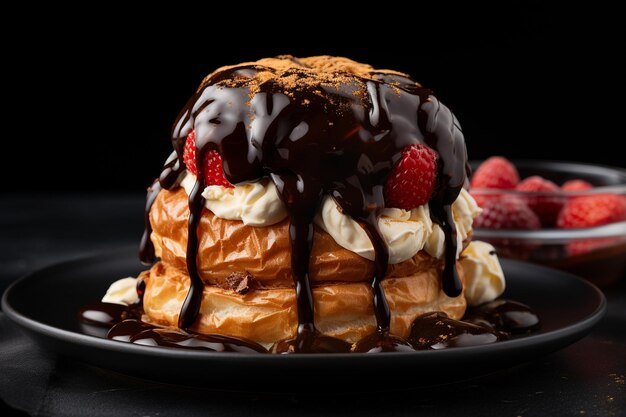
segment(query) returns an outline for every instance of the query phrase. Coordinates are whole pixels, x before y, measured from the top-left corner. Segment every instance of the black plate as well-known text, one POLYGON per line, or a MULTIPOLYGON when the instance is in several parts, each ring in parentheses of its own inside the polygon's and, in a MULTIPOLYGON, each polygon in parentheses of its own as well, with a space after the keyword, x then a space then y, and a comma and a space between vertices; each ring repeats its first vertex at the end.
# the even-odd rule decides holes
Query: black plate
POLYGON ((418 351, 414 353, 251 355, 187 351, 170 348, 144 346, 107 340, 81 333, 77 313, 85 303, 99 300, 111 283, 118 278, 135 275, 144 268, 137 262, 134 249, 123 249, 98 256, 62 263, 36 272, 14 283, 5 293, 2 300, 3 311, 44 347, 78 360, 104 368, 135 376, 181 384, 214 386, 224 388, 291 391, 314 386, 318 376, 323 377, 325 390, 337 386, 356 389, 377 388, 372 381, 384 381, 386 388, 392 388, 399 375, 416 385, 428 385, 451 382, 481 375, 528 361, 571 344, 589 332, 605 313, 606 302, 602 292, 588 282, 569 274, 534 265, 502 259, 507 281, 505 297, 529 304, 542 319, 542 330, 528 337, 488 345, 433 351, 418 351))

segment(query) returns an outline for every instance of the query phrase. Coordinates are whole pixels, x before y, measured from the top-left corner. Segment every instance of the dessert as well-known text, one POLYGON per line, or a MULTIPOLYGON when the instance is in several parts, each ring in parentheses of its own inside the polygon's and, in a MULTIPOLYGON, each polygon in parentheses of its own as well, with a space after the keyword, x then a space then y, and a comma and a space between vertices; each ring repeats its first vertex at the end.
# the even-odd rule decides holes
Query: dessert
MULTIPOLYGON (((400 72, 381 70, 343 58, 325 56, 305 58, 282 56, 218 69, 204 79, 175 122, 172 137, 173 150, 159 178, 148 190, 145 231, 140 248, 141 260, 153 266, 138 277, 137 302, 142 305, 141 320, 122 321, 110 330, 108 338, 164 346, 201 345, 216 350, 290 352, 360 352, 403 351, 441 346, 441 340, 426 340, 422 328, 432 329, 444 321, 452 329, 450 346, 494 342, 504 335, 492 326, 459 322, 469 305, 495 300, 504 291, 504 279, 492 246, 472 242, 472 221, 481 211, 464 187, 468 169, 465 142, 456 117, 431 92, 400 72)), ((110 291, 126 294, 121 283, 110 291)))

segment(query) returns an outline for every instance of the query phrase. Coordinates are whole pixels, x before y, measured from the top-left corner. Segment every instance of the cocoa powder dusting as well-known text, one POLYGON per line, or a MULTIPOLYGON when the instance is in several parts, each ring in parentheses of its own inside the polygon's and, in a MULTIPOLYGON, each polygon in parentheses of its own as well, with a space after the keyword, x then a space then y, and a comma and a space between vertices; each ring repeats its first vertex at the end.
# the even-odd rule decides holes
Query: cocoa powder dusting
POLYGON ((270 81, 276 86, 285 89, 284 93, 293 98, 295 92, 306 90, 315 92, 326 99, 332 99, 332 97, 319 88, 320 86, 335 90, 347 85, 356 86, 352 94, 362 97, 367 97, 366 81, 375 81, 379 74, 394 75, 408 77, 408 75, 392 70, 376 70, 368 64, 359 63, 344 57, 320 56, 298 58, 288 55, 283 55, 273 58, 265 58, 257 61, 222 67, 205 77, 198 90, 200 91, 210 84, 215 84, 231 88, 246 87, 251 97, 258 93, 262 85, 270 81), (225 72, 233 73, 237 75, 224 79, 215 79, 225 72))

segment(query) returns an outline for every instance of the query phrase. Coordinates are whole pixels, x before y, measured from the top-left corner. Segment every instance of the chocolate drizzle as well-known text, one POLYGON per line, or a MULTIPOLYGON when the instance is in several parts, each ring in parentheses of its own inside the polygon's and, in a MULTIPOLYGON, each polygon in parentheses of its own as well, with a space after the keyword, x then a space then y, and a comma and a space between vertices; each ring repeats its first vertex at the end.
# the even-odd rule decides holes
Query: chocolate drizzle
POLYGON ((152 226, 149 219, 150 210, 155 200, 162 188, 167 189, 171 189, 178 186, 185 169, 184 164, 181 164, 176 150, 170 154, 166 161, 159 178, 148 188, 144 216, 145 230, 140 242, 139 253, 139 258, 142 263, 147 264, 153 263, 155 259, 154 247, 150 238, 152 231, 152 226))
POLYGON ((144 215, 145 229, 140 242, 139 251, 139 258, 142 263, 147 264, 151 264, 155 259, 155 250, 150 238, 152 231, 152 226, 149 219, 150 210, 156 198, 161 190, 160 181, 156 181, 148 188, 147 193, 144 215))
POLYGON ((412 324, 411 331, 409 339, 413 347, 417 350, 436 350, 453 347, 462 347, 489 344, 502 340, 506 340, 508 335, 493 328, 481 326, 472 323, 450 319, 445 313, 439 312, 432 312, 417 317, 412 324))
POLYGON ((465 321, 478 325, 515 335, 529 333, 539 328, 540 322, 539 317, 527 305, 511 300, 498 299, 468 310, 465 316, 465 321))
POLYGON ((538 317, 528 306, 514 301, 499 299, 469 310, 462 321, 451 319, 443 312, 431 312, 417 317, 414 321, 407 341, 386 331, 375 332, 363 338, 351 350, 351 345, 341 340, 316 333, 313 327, 304 325, 295 339, 279 341, 268 351, 257 343, 247 340, 219 335, 200 334, 180 329, 162 328, 140 321, 143 313, 141 302, 129 306, 101 302, 89 304, 80 311, 79 316, 84 331, 92 335, 119 341, 151 346, 160 346, 216 352, 257 353, 292 353, 306 351, 311 352, 358 353, 403 352, 418 350, 433 350, 489 344, 514 338, 538 330, 540 323, 538 317))
MULTIPOLYGON (((172 140, 175 151, 167 161, 159 180, 149 189, 146 210, 146 229, 140 251, 142 262, 154 261, 154 250, 151 245, 148 213, 159 188, 171 189, 179 185, 184 168, 183 151, 187 136, 193 129, 196 137, 197 160, 202 161, 205 153, 214 149, 222 156, 225 177, 233 184, 269 177, 275 184, 289 214, 292 252, 292 271, 297 300, 299 324, 295 343, 285 343, 294 351, 307 351, 319 345, 315 340, 321 336, 314 327, 314 306, 308 272, 308 266, 313 236, 313 218, 324 195, 332 195, 341 210, 363 226, 374 246, 376 268, 372 283, 379 342, 392 347, 397 341, 383 342, 389 336, 390 312, 381 283, 386 274, 388 263, 388 249, 378 230, 378 215, 384 207, 383 184, 405 147, 412 144, 426 144, 439 154, 438 186, 429 204, 432 219, 441 226, 445 236, 445 264, 442 286, 448 296, 458 296, 463 289, 455 269, 457 241, 451 208, 465 181, 467 157, 462 133, 456 118, 431 93, 404 74, 388 71, 377 71, 366 65, 324 57, 296 59, 292 57, 280 57, 220 69, 206 78, 184 108, 174 126, 172 140)), ((185 330, 195 322, 199 311, 203 284, 197 269, 198 236, 197 228, 204 204, 202 193, 204 186, 203 164, 198 164, 199 171, 195 185, 189 197, 190 213, 188 227, 187 264, 191 285, 179 317, 179 326, 185 330)))
POLYGON ((458 196, 465 182, 467 171, 467 153, 460 125, 450 110, 433 97, 430 91, 422 89, 420 93, 420 104, 418 110, 418 122, 426 144, 437 151, 439 155, 438 172, 439 185, 429 204, 431 218, 442 228, 445 238, 445 265, 442 278, 442 288, 449 297, 456 297, 462 293, 462 284, 455 267, 457 247, 457 232, 452 213, 452 205, 458 196))
POLYGON ((142 322, 137 319, 127 319, 117 324, 108 331, 107 338, 115 340, 150 346, 158 346, 180 348, 190 350, 197 350, 215 352, 250 353, 267 353, 266 349, 254 342, 220 335, 207 335, 194 333, 190 333, 180 330, 161 328, 142 322))
MULTIPOLYGON (((189 196, 189 204, 190 214, 188 222, 188 241, 186 255, 186 262, 191 282, 179 316, 178 325, 181 329, 186 329, 192 325, 195 321, 200 309, 204 285, 198 271, 198 261, 197 257, 198 249, 198 235, 197 231, 203 207, 205 201, 201 194, 204 187, 204 182, 203 175, 199 175, 197 180, 189 196)), ((203 151, 198 153, 203 156, 203 151)))

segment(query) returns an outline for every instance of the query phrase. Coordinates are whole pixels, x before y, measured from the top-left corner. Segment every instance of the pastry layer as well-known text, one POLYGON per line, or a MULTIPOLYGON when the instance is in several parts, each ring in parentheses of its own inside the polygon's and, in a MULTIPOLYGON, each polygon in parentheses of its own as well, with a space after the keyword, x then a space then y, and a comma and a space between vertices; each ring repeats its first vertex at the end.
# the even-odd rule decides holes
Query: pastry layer
MULTIPOLYGON (((191 329, 201 333, 216 333, 249 339, 267 345, 283 339, 294 337, 297 325, 295 292, 293 288, 253 289, 245 294, 214 285, 205 285, 199 317, 191 329)), ((453 318, 461 319, 467 305, 464 297, 448 298, 440 288, 440 265, 431 263, 431 267, 414 274, 400 278, 387 278, 382 283, 391 311, 391 333, 407 338, 412 321, 420 314, 435 311, 443 311, 453 318)), ((374 331, 376 323, 372 306, 372 291, 370 285, 362 282, 336 283, 319 283, 313 288, 316 326, 323 333, 353 342, 374 331)), ((146 283, 143 301, 145 313, 144 321, 164 326, 176 326, 180 310, 189 286, 189 276, 178 268, 159 262, 140 276, 146 283)))

